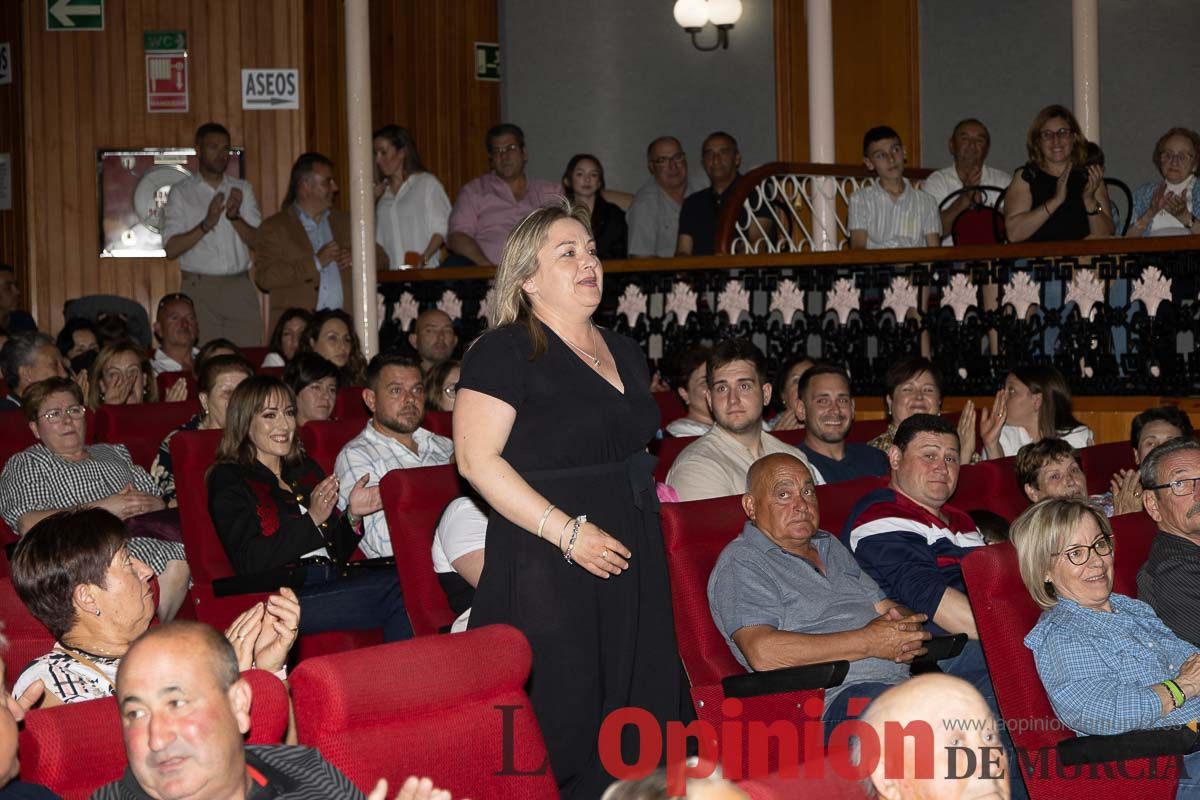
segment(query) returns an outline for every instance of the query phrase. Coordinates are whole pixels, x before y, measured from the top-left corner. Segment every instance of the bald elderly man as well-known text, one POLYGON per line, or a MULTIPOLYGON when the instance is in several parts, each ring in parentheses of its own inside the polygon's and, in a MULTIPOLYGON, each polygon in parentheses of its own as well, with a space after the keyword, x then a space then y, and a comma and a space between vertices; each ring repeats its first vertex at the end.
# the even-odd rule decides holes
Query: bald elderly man
MULTIPOLYGON (((95 791, 91 800, 228 800, 298 800, 310 798, 361 800, 365 795, 314 749, 287 745, 244 745, 243 738, 250 726, 251 687, 240 675, 234 648, 219 631, 198 622, 176 621, 150 630, 135 642, 118 667, 116 687, 128 765, 122 778, 95 791)), ((433 788, 427 780, 408 779, 395 800, 449 800, 449 794, 433 788)), ((384 800, 387 788, 381 780, 367 800, 384 800)))
POLYGON ((917 721, 928 723, 932 729, 932 772, 926 775, 917 774, 918 755, 912 746, 905 746, 902 770, 887 770, 884 758, 877 759, 869 778, 876 796, 886 800, 1008 800, 1011 796, 1008 762, 995 718, 981 694, 965 680, 946 675, 928 674, 913 678, 882 693, 864 712, 861 719, 874 730, 881 747, 878 752, 887 752, 887 736, 894 736, 895 726, 886 726, 892 721, 906 727, 917 721))
POLYGON ((926 652, 924 644, 931 636, 924 630, 925 614, 916 614, 887 598, 872 578, 864 572, 838 538, 819 529, 820 516, 812 474, 804 461, 782 452, 762 457, 751 465, 742 504, 748 519, 740 535, 724 548, 708 581, 708 598, 715 622, 737 660, 750 670, 765 670, 844 659, 851 663, 843 684, 826 690, 824 716, 827 731, 854 714, 847 713, 853 698, 874 698, 894 684, 908 679, 913 658, 926 652))

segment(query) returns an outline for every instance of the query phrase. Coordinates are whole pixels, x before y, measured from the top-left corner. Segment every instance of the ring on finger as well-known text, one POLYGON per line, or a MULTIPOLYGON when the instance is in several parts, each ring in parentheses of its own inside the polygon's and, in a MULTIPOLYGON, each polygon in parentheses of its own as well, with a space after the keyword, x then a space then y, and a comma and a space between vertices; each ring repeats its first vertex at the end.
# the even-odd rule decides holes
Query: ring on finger
POLYGON ((608 551, 605 547, 605 549, 603 549, 601 554, 601 558, 606 561, 608 560, 608 551))

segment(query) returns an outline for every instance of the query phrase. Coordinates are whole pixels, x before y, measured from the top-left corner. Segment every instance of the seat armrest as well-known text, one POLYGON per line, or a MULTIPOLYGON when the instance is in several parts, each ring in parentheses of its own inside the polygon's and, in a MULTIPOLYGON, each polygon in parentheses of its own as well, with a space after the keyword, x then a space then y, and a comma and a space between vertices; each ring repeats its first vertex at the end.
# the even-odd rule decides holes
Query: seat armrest
POLYGON ((214 579, 211 584, 214 597, 220 597, 264 593, 270 594, 278 591, 280 587, 287 586, 295 590, 303 586, 307 572, 303 565, 293 565, 250 575, 236 575, 214 579))
POLYGON ((968 635, 961 633, 959 634, 932 637, 925 645, 927 652, 912 661, 910 666, 913 675, 934 670, 937 662, 958 656, 963 650, 968 640, 968 635))
POLYGON ((731 676, 722 679, 722 686, 726 697, 753 697, 763 695, 827 688, 840 685, 846 676, 849 665, 847 659, 814 664, 763 671, 731 676))
POLYGON ((1115 735, 1080 736, 1058 742, 1056 748, 1062 764, 1069 766, 1162 756, 1180 755, 1188 753, 1197 745, 1200 734, 1187 725, 1146 730, 1132 731, 1115 735))

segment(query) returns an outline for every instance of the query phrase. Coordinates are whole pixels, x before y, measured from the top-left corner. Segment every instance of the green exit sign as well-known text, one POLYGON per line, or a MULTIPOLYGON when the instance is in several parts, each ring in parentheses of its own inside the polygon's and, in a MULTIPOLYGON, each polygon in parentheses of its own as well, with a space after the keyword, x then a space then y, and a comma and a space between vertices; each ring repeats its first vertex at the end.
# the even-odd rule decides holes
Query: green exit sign
POLYGON ((145 31, 144 36, 144 51, 148 53, 161 52, 186 52, 186 35, 184 31, 145 31))
POLYGON ((500 64, 499 47, 498 43, 485 43, 475 42, 475 76, 477 80, 500 81, 500 64))
POLYGON ((46 30, 53 31, 104 30, 104 0, 46 0, 46 30))

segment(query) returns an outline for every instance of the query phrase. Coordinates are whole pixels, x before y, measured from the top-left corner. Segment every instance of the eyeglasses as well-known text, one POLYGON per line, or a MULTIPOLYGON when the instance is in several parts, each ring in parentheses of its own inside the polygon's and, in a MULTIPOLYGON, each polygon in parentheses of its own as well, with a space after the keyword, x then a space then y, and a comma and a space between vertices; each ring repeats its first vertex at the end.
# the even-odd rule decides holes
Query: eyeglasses
POLYGON ((451 398, 455 398, 456 396, 458 385, 457 383, 450 383, 445 386, 442 391, 446 396, 451 398))
POLYGON ((1090 545, 1082 545, 1070 548, 1066 550, 1051 554, 1052 556, 1065 555, 1070 563, 1076 566, 1084 566, 1090 559, 1093 551, 1100 557, 1109 556, 1113 551, 1113 542, 1108 536, 1103 536, 1090 545))
POLYGON ((1160 161, 1164 163, 1172 163, 1187 164, 1195 158, 1195 153, 1189 152, 1173 152, 1163 151, 1160 156, 1160 161))
POLYGON ((658 168, 664 167, 669 163, 681 164, 685 162, 686 158, 686 154, 682 151, 670 156, 663 156, 651 159, 651 164, 658 168))
POLYGON ((69 419, 77 419, 82 418, 85 414, 85 408, 81 405, 76 404, 65 408, 58 408, 52 409, 41 414, 42 419, 51 423, 55 423, 61 420, 65 414, 69 419))
POLYGON ((194 301, 187 294, 177 292, 169 294, 163 296, 158 303, 157 310, 160 311, 167 305, 172 302, 181 301, 185 302, 194 307, 194 301))
POLYGON ((1060 128, 1056 130, 1044 129, 1040 131, 1040 137, 1042 141, 1051 141, 1055 139, 1069 139, 1073 134, 1069 128, 1060 128))
POLYGON ((1200 477, 1185 478, 1176 479, 1166 483, 1144 487, 1148 490, 1159 490, 1169 488, 1174 496, 1186 496, 1194 494, 1196 482, 1200 481, 1200 477))
POLYGON ((495 147, 490 152, 493 157, 498 157, 514 151, 520 150, 522 146, 519 144, 514 143, 501 147, 495 147))

